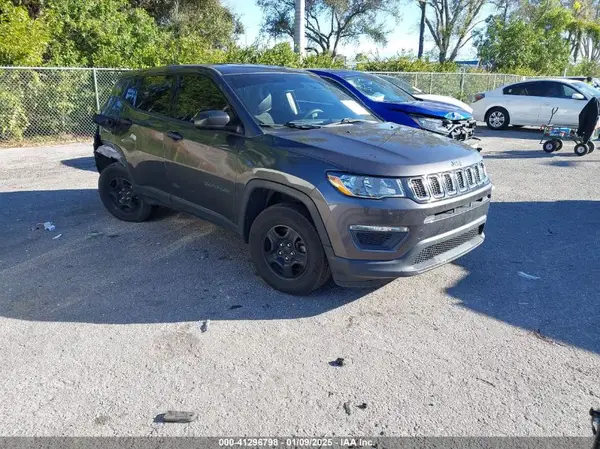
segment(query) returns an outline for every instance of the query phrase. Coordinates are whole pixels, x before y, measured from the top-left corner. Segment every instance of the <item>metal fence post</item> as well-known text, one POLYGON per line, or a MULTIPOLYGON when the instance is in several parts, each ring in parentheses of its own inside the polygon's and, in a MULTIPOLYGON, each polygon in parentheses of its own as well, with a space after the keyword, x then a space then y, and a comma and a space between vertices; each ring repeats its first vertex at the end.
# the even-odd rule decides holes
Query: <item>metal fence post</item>
POLYGON ((460 93, 461 101, 463 97, 464 99, 464 87, 465 77, 465 73, 463 70, 461 74, 460 87, 460 93))
POLYGON ((433 72, 430 72, 430 79, 429 90, 428 94, 432 94, 433 86, 433 76, 434 76, 433 72))
POLYGON ((94 88, 96 104, 96 112, 100 113, 100 107, 99 96, 97 78, 97 74, 96 67, 92 69, 93 76, 94 88))

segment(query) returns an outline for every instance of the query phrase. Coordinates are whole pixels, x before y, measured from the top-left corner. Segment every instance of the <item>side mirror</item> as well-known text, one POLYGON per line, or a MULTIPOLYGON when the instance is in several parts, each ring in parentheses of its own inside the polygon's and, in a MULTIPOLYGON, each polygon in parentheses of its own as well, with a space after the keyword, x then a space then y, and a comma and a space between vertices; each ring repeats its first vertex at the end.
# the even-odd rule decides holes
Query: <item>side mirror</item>
POLYGON ((225 111, 219 110, 210 110, 201 112, 196 115, 193 120, 195 127, 202 129, 223 129, 230 123, 231 119, 229 115, 225 111))
POLYGON ((571 98, 577 100, 585 100, 585 96, 580 93, 574 93, 571 98))

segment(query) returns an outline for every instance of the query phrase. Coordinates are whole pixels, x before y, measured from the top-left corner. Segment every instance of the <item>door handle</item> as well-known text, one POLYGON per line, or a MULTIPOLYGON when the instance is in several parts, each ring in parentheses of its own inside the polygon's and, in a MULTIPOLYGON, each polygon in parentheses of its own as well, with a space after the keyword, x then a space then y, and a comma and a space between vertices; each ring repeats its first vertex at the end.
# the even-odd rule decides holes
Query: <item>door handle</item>
POLYGON ((180 133, 172 131, 170 131, 166 133, 167 136, 173 140, 177 141, 183 139, 183 137, 180 133))

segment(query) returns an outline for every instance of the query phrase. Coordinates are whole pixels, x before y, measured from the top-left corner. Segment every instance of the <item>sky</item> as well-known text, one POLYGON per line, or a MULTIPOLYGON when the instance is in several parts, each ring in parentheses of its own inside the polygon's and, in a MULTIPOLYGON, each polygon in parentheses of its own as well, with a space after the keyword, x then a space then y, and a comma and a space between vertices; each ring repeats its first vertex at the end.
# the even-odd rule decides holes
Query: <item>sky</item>
MULTIPOLYGON (((361 40, 357 46, 353 44, 349 46, 342 47, 340 53, 351 59, 356 53, 369 53, 385 57, 393 56, 404 50, 417 53, 418 45, 420 10, 415 1, 402 8, 403 16, 396 24, 393 18, 387 19, 387 28, 392 30, 388 37, 388 42, 386 46, 377 45, 365 38, 361 40)), ((225 3, 236 13, 240 15, 246 32, 240 38, 240 45, 251 45, 256 41, 259 35, 262 18, 262 12, 253 0, 229 0, 225 3)), ((470 59, 476 56, 475 49, 468 43, 459 54, 459 59, 470 59)), ((434 49, 434 44, 429 35, 425 43, 426 52, 434 49)))

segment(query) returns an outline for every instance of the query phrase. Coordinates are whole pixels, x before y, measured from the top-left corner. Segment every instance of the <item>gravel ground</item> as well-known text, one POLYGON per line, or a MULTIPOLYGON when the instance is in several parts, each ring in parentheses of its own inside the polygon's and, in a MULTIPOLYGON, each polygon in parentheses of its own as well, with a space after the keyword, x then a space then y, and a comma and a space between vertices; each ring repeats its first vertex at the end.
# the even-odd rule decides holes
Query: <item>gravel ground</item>
POLYGON ((185 214, 166 213, 146 224, 127 224, 110 217, 99 201, 90 144, 0 150, 0 379, 0 436, 220 435, 349 435, 590 436, 588 408, 600 406, 600 296, 598 292, 600 235, 600 151, 578 159, 569 146, 553 156, 542 153, 537 133, 524 130, 493 133, 483 129, 486 162, 496 187, 483 246, 454 263, 415 278, 400 279, 376 291, 346 290, 331 285, 306 299, 287 297, 268 288, 255 273, 246 246, 233 234, 185 214), (155 416, 169 409, 196 411, 199 419, 191 424, 155 424, 155 416), (32 230, 38 223, 54 221, 56 231, 32 230), (335 368, 328 363, 341 356, 347 365, 335 368), (540 278, 526 280, 518 271, 540 278), (205 320, 210 320, 207 332, 201 332, 205 320))

